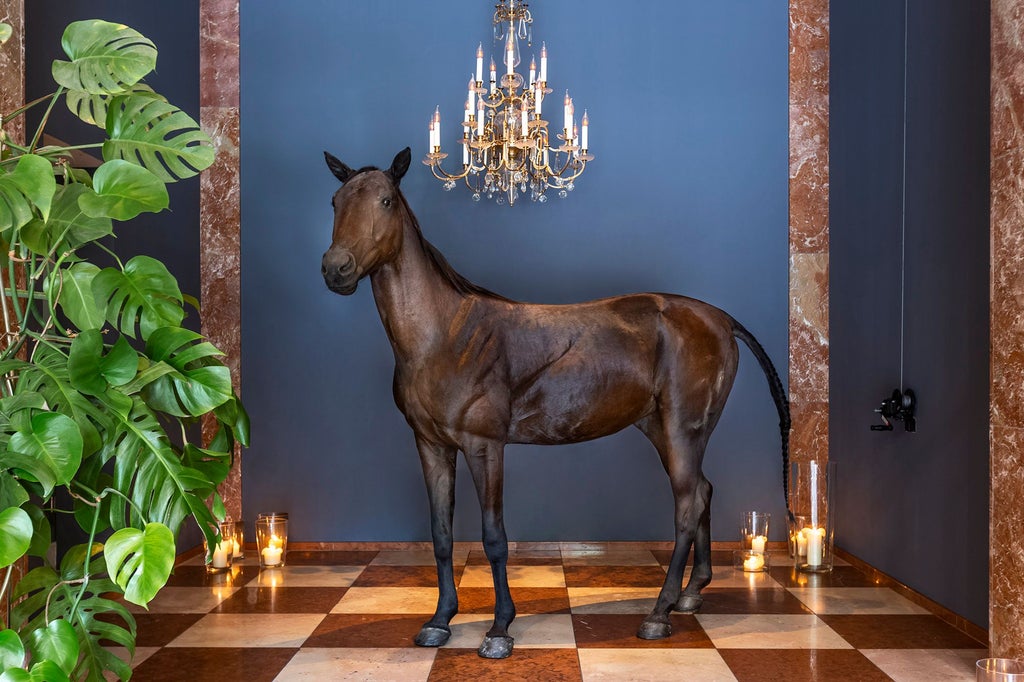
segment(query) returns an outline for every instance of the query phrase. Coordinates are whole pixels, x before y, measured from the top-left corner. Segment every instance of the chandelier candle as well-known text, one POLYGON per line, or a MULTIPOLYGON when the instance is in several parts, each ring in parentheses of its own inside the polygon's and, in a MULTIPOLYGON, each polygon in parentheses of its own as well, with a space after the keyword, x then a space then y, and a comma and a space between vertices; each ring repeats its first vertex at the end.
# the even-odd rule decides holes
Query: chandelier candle
POLYGON ((552 91, 547 82, 548 53, 545 44, 541 45, 539 67, 536 57, 531 57, 527 79, 515 71, 520 62, 520 40, 532 45, 532 14, 523 0, 498 0, 493 18, 494 38, 501 48, 505 72, 499 79, 494 58, 490 58, 489 89, 483 81, 483 44, 476 49, 475 76, 471 74, 458 144, 462 146, 462 172, 449 173, 441 167, 448 155, 442 150, 439 106, 430 120, 429 148, 423 162, 443 184, 445 190, 454 189, 457 180, 463 180, 477 202, 483 194, 501 204, 513 204, 520 195, 528 193, 532 201, 546 202, 546 189, 554 188, 560 198, 565 198, 593 156, 589 152, 589 118, 585 110, 581 130, 576 125, 573 100, 566 91, 561 132, 542 118, 542 99, 552 91))

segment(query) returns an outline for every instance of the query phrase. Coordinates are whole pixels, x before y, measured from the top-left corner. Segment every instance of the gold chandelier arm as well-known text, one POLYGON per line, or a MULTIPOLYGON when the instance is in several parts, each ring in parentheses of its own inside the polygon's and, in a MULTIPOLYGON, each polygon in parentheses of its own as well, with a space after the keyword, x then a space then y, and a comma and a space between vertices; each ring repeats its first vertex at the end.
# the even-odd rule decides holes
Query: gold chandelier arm
POLYGON ((464 166, 462 172, 457 174, 450 174, 441 167, 442 158, 431 158, 433 155, 427 155, 422 162, 426 165, 428 165, 435 178, 446 181, 453 181, 461 179, 467 176, 471 170, 471 165, 464 166))

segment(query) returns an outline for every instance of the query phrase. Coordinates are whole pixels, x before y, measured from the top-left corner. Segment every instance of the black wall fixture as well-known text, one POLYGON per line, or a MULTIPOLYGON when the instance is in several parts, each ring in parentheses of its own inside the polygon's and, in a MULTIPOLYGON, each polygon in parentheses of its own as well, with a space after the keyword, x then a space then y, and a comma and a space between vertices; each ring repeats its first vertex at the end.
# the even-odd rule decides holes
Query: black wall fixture
POLYGON ((881 406, 874 411, 880 415, 883 424, 874 424, 870 427, 872 431, 892 431, 894 427, 892 421, 903 421, 906 432, 916 432, 916 420, 915 416, 916 406, 916 396, 911 389, 900 390, 896 388, 888 399, 882 401, 881 406))

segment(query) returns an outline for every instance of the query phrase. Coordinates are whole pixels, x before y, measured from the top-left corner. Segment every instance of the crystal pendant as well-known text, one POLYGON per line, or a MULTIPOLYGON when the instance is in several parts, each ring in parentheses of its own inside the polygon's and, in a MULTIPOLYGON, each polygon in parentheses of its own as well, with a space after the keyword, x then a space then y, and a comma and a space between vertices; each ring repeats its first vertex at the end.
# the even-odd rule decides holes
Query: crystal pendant
POLYGON ((479 202, 481 199, 481 194, 478 192, 474 192, 471 197, 474 202, 479 202))

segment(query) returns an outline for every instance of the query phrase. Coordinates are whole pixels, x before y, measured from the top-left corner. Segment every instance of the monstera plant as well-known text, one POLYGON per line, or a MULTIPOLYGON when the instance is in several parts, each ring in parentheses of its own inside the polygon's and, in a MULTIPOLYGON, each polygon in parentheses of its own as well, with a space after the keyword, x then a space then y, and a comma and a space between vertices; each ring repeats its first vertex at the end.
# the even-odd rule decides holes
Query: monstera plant
MULTIPOLYGON (((0 633, 0 681, 104 680, 105 670, 127 680, 132 670, 108 646, 134 649, 135 622, 123 601, 145 606, 166 583, 174 563, 176 534, 190 516, 213 544, 225 509, 216 489, 229 472, 235 442, 247 444, 248 424, 218 350, 183 324, 187 298, 162 262, 144 255, 122 261, 109 244, 117 223, 168 207, 167 184, 194 176, 213 162, 213 146, 195 122, 141 80, 155 68, 158 50, 150 40, 126 26, 96 20, 71 23, 61 41, 68 58, 52 63, 56 92, 3 115, 3 126, 39 106, 42 121, 24 146, 3 138, 0 160, 0 270, 3 276, 0 339, 0 603, 8 596, 14 605, 0 633), (43 133, 54 107, 61 104, 98 129, 95 144, 42 146, 43 133), (61 548, 59 563, 50 549, 53 518, 68 513, 81 528, 85 543, 61 548), (75 149, 92 149, 104 159, 91 175, 68 162, 75 149), (220 428, 210 444, 196 443, 190 425, 210 414, 220 428), (14 585, 12 567, 26 557, 31 569, 14 585)), ((0 23, 0 42, 10 39, 11 27, 0 23)))

